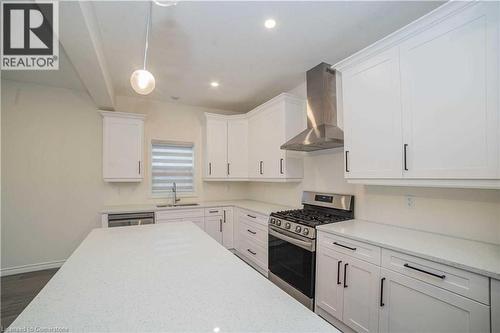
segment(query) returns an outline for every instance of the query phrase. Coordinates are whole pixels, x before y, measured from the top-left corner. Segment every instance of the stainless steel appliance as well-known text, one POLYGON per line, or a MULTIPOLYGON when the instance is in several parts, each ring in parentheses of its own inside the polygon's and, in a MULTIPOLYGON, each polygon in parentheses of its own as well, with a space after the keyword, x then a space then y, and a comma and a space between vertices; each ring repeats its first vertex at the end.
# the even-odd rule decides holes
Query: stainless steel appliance
POLYGON ((154 212, 142 212, 140 213, 134 213, 112 214, 108 214, 108 227, 131 226, 137 225, 154 224, 155 222, 154 216, 154 212))
POLYGON ((321 63, 306 72, 308 114, 307 129, 303 131, 282 145, 281 149, 287 150, 306 151, 312 151, 340 147, 344 147, 344 139, 343 130, 337 124, 336 76, 336 72, 330 68, 332 66, 326 63, 321 63))
POLYGON ((269 221, 268 257, 269 279, 285 291, 312 310, 314 305, 316 245, 316 227, 320 225, 354 219, 354 197, 350 195, 311 192, 305 191, 302 197, 303 209, 283 211, 271 213, 269 221))

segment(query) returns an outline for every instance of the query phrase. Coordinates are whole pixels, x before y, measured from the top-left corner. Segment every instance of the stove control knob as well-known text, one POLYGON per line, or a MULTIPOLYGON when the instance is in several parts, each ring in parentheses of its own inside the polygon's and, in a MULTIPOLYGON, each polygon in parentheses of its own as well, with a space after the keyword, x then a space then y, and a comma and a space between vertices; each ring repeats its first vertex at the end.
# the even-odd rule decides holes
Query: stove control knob
POLYGON ((291 225, 291 224, 287 222, 285 225, 286 230, 287 229, 290 229, 291 225))
POLYGON ((300 226, 296 226, 295 231, 298 233, 300 233, 302 228, 300 226))
POLYGON ((276 220, 276 224, 277 226, 281 226, 281 220, 277 219, 276 220))
POLYGON ((275 218, 271 218, 270 221, 271 224, 275 224, 276 220, 275 218))
POLYGON ((303 235, 308 235, 309 233, 309 229, 308 228, 304 228, 303 231, 303 235))

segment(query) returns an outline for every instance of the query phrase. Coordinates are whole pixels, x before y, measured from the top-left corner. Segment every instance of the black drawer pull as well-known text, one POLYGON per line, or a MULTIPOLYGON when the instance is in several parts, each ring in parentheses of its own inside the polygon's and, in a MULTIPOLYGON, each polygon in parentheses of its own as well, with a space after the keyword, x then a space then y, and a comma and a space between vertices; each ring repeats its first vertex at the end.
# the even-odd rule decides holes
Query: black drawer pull
POLYGON ((249 249, 246 250, 253 255, 257 255, 255 254, 257 253, 249 249))
POLYGON ((342 261, 338 261, 338 266, 337 279, 337 283, 339 286, 342 282, 340 280, 340 268, 342 261))
POLYGON ((347 272, 347 269, 348 263, 345 263, 344 266, 344 288, 347 288, 348 287, 347 282, 346 276, 347 272))
POLYGON ((249 229, 247 229, 248 232, 254 235, 256 234, 256 232, 249 229))
POLYGON ((356 249, 357 248, 347 246, 336 242, 333 242, 333 244, 338 246, 346 248, 350 250, 355 251, 356 249))
POLYGON ((381 279, 380 296, 380 307, 383 307, 385 305, 383 301, 383 294, 384 282, 386 278, 385 277, 381 279))
POLYGON ((407 158, 407 152, 408 144, 404 144, 404 170, 407 171, 408 171, 407 158))
POLYGON ((247 214, 247 215, 248 217, 256 219, 255 218, 257 217, 249 214, 247 214))
POLYGON ((441 279, 445 279, 446 276, 443 274, 444 275, 440 275, 430 272, 426 271, 416 267, 414 267, 406 263, 403 266, 407 268, 408 268, 424 273, 441 279))
POLYGON ((348 167, 348 156, 349 152, 347 149, 345 152, 345 172, 350 172, 349 168, 348 167))
POLYGON ((210 210, 209 213, 217 213, 220 211, 216 210, 210 210))

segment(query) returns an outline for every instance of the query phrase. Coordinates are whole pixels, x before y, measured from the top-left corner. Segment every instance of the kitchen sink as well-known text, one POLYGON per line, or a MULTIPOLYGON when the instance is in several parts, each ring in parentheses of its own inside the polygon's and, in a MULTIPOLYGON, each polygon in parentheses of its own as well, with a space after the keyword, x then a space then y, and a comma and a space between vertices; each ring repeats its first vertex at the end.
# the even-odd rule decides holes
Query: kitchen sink
POLYGON ((180 204, 160 204, 155 206, 158 208, 176 207, 194 206, 200 205, 197 203, 182 203, 180 204))

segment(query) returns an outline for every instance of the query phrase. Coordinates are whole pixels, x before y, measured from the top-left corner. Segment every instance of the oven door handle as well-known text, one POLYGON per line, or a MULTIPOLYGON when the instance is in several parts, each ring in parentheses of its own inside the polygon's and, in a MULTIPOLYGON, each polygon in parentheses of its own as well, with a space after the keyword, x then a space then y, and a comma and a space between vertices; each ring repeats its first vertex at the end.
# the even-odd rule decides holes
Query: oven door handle
POLYGON ((292 244, 302 248, 310 252, 315 252, 315 243, 314 241, 310 242, 303 241, 286 235, 282 233, 277 231, 272 227, 270 225, 269 230, 269 234, 275 237, 288 242, 292 244))

